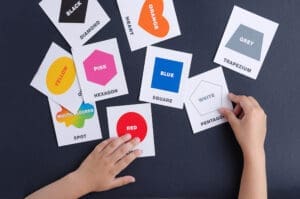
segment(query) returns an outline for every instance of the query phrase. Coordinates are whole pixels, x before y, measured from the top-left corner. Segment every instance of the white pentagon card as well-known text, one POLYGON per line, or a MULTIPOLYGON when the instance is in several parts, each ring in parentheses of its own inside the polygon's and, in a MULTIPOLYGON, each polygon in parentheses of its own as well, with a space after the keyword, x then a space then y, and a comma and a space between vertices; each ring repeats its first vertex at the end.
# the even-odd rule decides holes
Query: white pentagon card
POLYGON ((39 69, 35 75, 30 85, 35 88, 45 95, 53 100, 57 103, 63 106, 73 113, 77 112, 83 100, 81 96, 81 92, 77 78, 73 59, 71 55, 66 51, 54 43, 52 43, 46 55, 43 60, 39 69))
POLYGON ((257 15, 253 13, 236 6, 234 6, 233 10, 230 17, 216 55, 214 61, 215 62, 232 70, 249 77, 253 79, 256 79, 258 75, 266 56, 276 32, 279 24, 270 20, 257 15))
POLYGON ((97 0, 42 0, 39 4, 44 11, 48 16, 52 22, 61 33, 67 41, 72 47, 77 46, 83 45, 85 43, 101 29, 110 21, 110 19, 97 0))
POLYGON ((131 50, 134 51, 147 46, 181 35, 179 26, 175 10, 173 0, 117 0, 123 23, 125 30, 129 43, 131 50))
POLYGON ((219 113, 218 109, 223 107, 227 108, 232 109, 232 104, 228 97, 228 90, 226 81, 221 67, 217 68, 195 76, 189 79, 185 85, 185 106, 194 134, 199 132, 226 122, 223 116, 219 113))
POLYGON ((182 93, 183 86, 188 78, 189 74, 192 57, 192 54, 187 53, 173 50, 165 49, 151 46, 147 48, 147 49, 142 82, 139 100, 152 103, 171 107, 181 109, 183 108, 183 91, 182 93))
POLYGON ((128 133, 132 135, 132 138, 138 137, 141 141, 137 147, 135 147, 143 151, 142 155, 139 157, 146 157, 155 156, 155 149, 154 140, 152 119, 151 104, 136 104, 134 105, 130 105, 107 107, 107 109, 109 132, 110 137, 120 137, 128 133))
POLYGON ((85 102, 93 102, 128 94, 128 90, 120 54, 117 41, 115 38, 100 42, 91 44, 78 48, 73 48, 72 50, 75 63, 77 71, 77 74, 82 91, 83 97, 85 102))
POLYGON ((94 103, 85 103, 83 102, 80 108, 76 114, 73 114, 63 107, 57 104, 50 99, 49 100, 49 104, 52 118, 55 130, 58 146, 62 146, 79 143, 100 139, 102 138, 102 134, 99 122, 96 104, 94 103))

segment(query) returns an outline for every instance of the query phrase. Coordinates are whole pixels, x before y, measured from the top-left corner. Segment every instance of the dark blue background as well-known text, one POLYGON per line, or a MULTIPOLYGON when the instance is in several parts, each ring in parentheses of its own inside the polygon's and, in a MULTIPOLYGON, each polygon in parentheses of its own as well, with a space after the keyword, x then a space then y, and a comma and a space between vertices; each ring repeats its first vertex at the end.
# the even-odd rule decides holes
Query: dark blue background
MULTIPOLYGON (((300 198, 300 119, 299 115, 300 107, 300 1, 296 0, 188 0, 175 0, 175 6, 183 36, 157 44, 159 46, 194 53, 190 76, 204 72, 217 66, 212 62, 234 4, 276 21, 280 25, 258 79, 254 81, 229 70, 224 69, 229 88, 232 92, 256 96, 268 115, 268 132, 266 143, 268 186, 270 198, 300 198)), ((29 86, 31 80, 53 40, 68 50, 68 45, 38 6, 38 0, 18 0, 14 1, 1 1, 0 24, 0 56, 1 70, 0 87, 1 91, 0 132, 0 199, 20 198, 55 180, 76 168, 84 158, 100 142, 98 141, 58 148, 46 97, 29 86)), ((242 158, 240 149, 234 138, 230 127, 226 124, 211 129, 197 135, 193 134, 185 111, 154 105, 152 106, 156 149, 157 154, 155 158, 139 159, 123 172, 136 176, 137 183, 105 193, 91 194, 85 198, 144 197, 174 197, 233 198, 237 195, 242 167, 242 158)), ((125 69, 130 95, 97 103, 104 138, 108 137, 106 106, 137 103, 146 49, 131 52, 126 37, 115 0, 100 0, 101 4, 113 20, 90 41, 95 42, 117 36, 125 69)))

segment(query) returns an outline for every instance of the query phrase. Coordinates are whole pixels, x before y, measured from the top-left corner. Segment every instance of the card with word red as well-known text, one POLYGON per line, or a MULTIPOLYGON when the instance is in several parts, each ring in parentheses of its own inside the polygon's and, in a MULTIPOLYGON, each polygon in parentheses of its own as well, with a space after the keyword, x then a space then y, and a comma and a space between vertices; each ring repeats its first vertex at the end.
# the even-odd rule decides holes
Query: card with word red
POLYGON ((182 90, 183 86, 188 78, 189 74, 192 57, 192 54, 182 52, 173 50, 165 49, 151 46, 147 48, 147 49, 142 82, 139 99, 143 101, 170 107, 181 109, 183 109, 183 95, 182 90))
POLYGON ((226 28, 222 39, 216 55, 214 61, 215 62, 232 70, 249 77, 256 80, 259 73, 269 49, 278 27, 278 23, 276 23, 270 20, 257 15, 253 13, 236 6, 234 6, 233 10, 226 28))
POLYGON ((52 43, 39 69, 35 75, 30 85, 35 88, 39 91, 53 100, 57 103, 63 106, 73 113, 76 113, 83 101, 81 94, 80 87, 76 75, 76 71, 73 60, 72 56, 66 51, 54 43, 52 43))
POLYGON ((63 107, 59 105, 50 99, 49 100, 49 104, 52 118, 55 130, 58 146, 62 146, 79 143, 100 139, 102 138, 102 134, 99 122, 96 104, 94 103, 86 103, 82 102, 80 108, 75 115, 63 107))
POLYGON ((67 41, 72 47, 76 46, 80 46, 84 44, 110 21, 110 19, 97 0, 42 0, 39 5, 44 11, 48 16, 52 22, 61 33, 67 41))
POLYGON ((181 35, 181 34, 174 6, 173 0, 117 0, 123 23, 125 30, 129 43, 131 50, 134 51, 153 44, 181 35))
POLYGON ((72 50, 75 63, 77 71, 77 74, 82 91, 82 94, 85 102, 93 102, 128 94, 127 84, 124 73, 120 54, 117 41, 116 39, 110 39, 105 41, 104 41, 83 46, 79 48, 73 48, 72 50))
POLYGON ((232 109, 232 104, 228 97, 228 90, 226 81, 221 67, 217 68, 195 76, 189 79, 185 86, 185 106, 192 128, 193 132, 196 133, 221 124, 226 122, 223 116, 219 113, 218 109, 223 107, 227 108, 232 109))
POLYGON ((146 157, 155 156, 155 150, 152 119, 151 104, 136 104, 134 105, 130 105, 107 107, 107 109, 109 132, 110 137, 120 137, 128 133, 132 135, 132 138, 138 137, 141 141, 137 148, 143 151, 142 157, 146 157))

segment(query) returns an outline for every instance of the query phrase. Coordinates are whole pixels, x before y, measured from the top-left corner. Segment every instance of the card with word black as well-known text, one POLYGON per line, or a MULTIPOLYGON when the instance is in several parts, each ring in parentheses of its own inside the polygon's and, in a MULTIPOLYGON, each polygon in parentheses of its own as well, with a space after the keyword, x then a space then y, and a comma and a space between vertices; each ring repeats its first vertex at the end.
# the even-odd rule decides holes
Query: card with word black
POLYGON ((41 7, 48 16, 52 22, 61 33, 67 41, 72 47, 77 46, 83 45, 85 43, 101 29, 111 20, 98 2, 97 0, 43 0, 39 3, 41 7))

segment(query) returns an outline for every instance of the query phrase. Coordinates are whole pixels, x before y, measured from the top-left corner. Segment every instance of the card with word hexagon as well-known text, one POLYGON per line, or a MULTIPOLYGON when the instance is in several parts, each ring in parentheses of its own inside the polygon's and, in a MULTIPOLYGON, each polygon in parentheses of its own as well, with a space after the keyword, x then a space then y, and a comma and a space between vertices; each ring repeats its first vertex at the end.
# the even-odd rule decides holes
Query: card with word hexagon
POLYGON ((182 90, 183 86, 188 78, 189 74, 192 57, 192 54, 182 52, 173 50, 150 46, 147 50, 145 61, 144 70, 141 87, 139 100, 143 101, 170 107, 181 109, 183 108, 183 96, 182 90))
POLYGON ((253 13, 236 6, 234 6, 233 10, 226 28, 222 39, 216 55, 214 61, 215 62, 232 70, 249 77, 256 80, 259 73, 276 32, 279 24, 270 20, 257 15, 253 13))
POLYGON ((211 70, 193 77, 189 79, 185 86, 184 91, 185 95, 184 96, 185 107, 194 133, 197 133, 221 124, 227 122, 224 118, 218 111, 218 109, 223 107, 231 109, 233 108, 231 102, 228 98, 228 90, 227 85, 222 68, 218 66, 218 68, 211 70))
POLYGON ((131 50, 134 51, 153 44, 181 35, 179 26, 175 10, 173 0, 117 0, 123 23, 125 30, 129 43, 131 50))
POLYGON ((79 143, 100 139, 102 138, 102 134, 99 122, 96 104, 94 103, 88 103, 82 102, 80 107, 76 114, 70 112, 62 106, 59 105, 50 99, 49 100, 49 104, 52 118, 55 130, 58 146, 62 146, 79 143))
POLYGON ((110 137, 119 137, 127 133, 131 134, 132 138, 138 137, 140 140, 140 144, 136 147, 144 152, 140 157, 144 157, 155 156, 155 150, 153 130, 152 115, 151 108, 151 104, 135 104, 133 105, 127 105, 119 106, 107 107, 108 122, 109 132, 110 137))
POLYGON ((63 106, 73 113, 77 113, 78 110, 83 101, 81 94, 79 83, 76 75, 76 71, 73 59, 70 53, 69 53, 54 43, 52 43, 46 55, 43 60, 41 65, 34 77, 30 85, 35 88, 42 93, 50 98, 57 103, 63 106))
POLYGON ((39 5, 44 11, 48 16, 52 22, 61 33, 67 41, 72 47, 76 46, 80 46, 87 42, 87 41, 106 25, 110 20, 109 16, 106 13, 97 0, 42 0, 39 5))
POLYGON ((123 95, 128 94, 128 90, 120 54, 117 41, 115 38, 95 43, 72 49, 74 59, 77 71, 77 74, 82 91, 82 94, 85 102, 91 102, 98 101, 115 97, 123 95))

